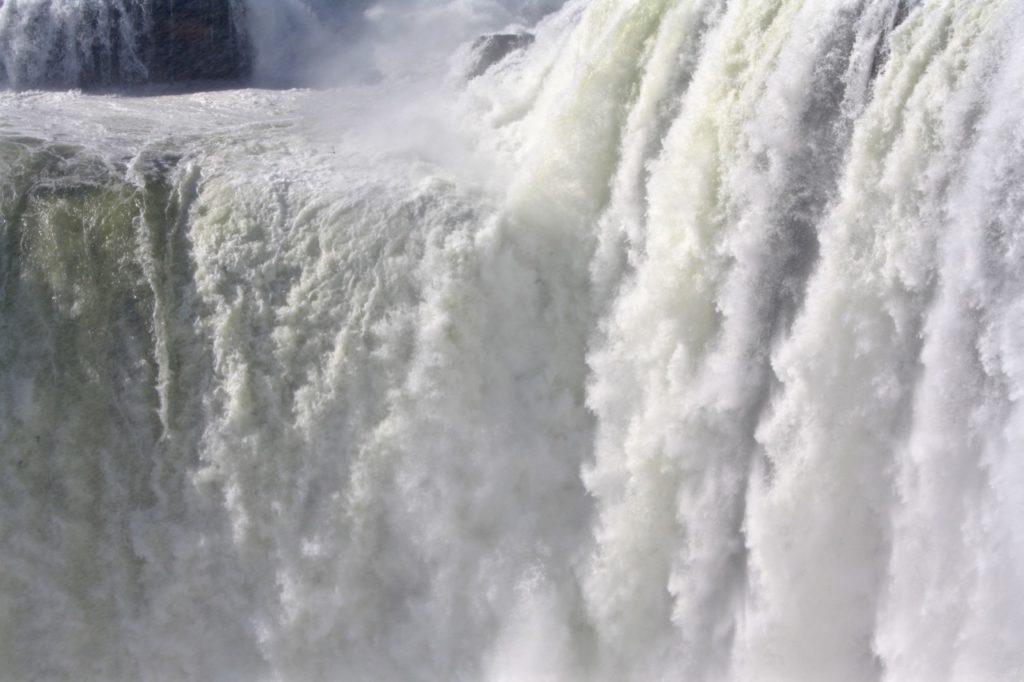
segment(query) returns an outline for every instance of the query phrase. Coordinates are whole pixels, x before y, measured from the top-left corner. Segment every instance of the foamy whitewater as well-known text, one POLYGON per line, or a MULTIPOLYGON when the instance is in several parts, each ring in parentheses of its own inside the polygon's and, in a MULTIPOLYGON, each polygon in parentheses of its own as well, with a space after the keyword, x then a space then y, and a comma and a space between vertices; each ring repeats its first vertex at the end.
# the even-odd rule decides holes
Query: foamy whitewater
POLYGON ((157 0, 5 0, 0 14, 0 307, 0 680, 14 682, 653 682, 1011 682, 1024 679, 1024 6, 1019 0, 397 0, 347 5, 349 16, 323 21, 323 2, 240 0, 253 53, 253 87, 189 93, 148 86, 105 94, 29 90, 44 79, 73 86, 90 62, 145 80, 146 59, 126 52, 157 0), (533 35, 472 80, 482 33, 533 35), (266 90, 299 70, 322 88, 266 90), (108 42, 114 20, 125 40, 108 42))

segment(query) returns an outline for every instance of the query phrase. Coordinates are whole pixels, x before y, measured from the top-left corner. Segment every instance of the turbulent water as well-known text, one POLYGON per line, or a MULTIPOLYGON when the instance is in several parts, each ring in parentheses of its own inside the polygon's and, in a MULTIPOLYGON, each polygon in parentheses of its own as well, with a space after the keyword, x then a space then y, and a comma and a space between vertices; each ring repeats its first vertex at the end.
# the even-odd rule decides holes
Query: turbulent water
MULTIPOLYGON (((410 681, 998 682, 1024 679, 1024 2, 994 0, 574 0, 533 24, 557 3, 391 1, 361 10, 359 46, 325 58, 330 25, 274 20, 248 0, 256 68, 283 63, 281 34, 313 46, 345 85, 316 91, 239 90, 160 95, 0 92, 0 676, 3 681, 410 681), (509 26, 535 35, 475 79, 474 37, 509 26)), ((28 65, 11 8, 48 5, 40 0, 0 2, 0 61, 28 65)), ((71 74, 76 52, 47 58, 71 74)), ((262 10, 316 12, 293 0, 262 10)))

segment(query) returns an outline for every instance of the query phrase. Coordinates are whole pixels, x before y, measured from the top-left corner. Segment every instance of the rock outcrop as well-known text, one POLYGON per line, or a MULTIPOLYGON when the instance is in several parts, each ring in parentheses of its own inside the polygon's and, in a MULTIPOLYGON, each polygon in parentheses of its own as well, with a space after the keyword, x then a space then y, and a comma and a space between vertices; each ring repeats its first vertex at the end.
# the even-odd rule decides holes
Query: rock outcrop
POLYGON ((251 68, 251 51, 244 29, 244 7, 229 0, 172 0, 168 2, 155 2, 153 8, 152 25, 147 37, 149 41, 149 79, 153 82, 178 82, 202 80, 239 79, 248 75, 251 68))

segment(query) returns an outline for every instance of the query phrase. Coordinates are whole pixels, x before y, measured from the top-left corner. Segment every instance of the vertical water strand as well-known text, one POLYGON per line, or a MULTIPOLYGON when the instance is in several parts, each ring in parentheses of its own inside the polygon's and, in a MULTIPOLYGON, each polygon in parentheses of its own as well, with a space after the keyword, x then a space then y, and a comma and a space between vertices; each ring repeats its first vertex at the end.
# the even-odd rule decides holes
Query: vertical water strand
POLYGON ((432 643, 440 658, 471 669, 482 650, 487 678, 570 674, 586 655, 586 636, 572 567, 579 544, 585 542, 587 501, 577 475, 590 443, 590 419, 583 405, 584 349, 592 318, 587 282, 595 221, 607 203, 610 180, 618 161, 620 135, 641 72, 638 63, 666 8, 666 3, 604 1, 590 5, 553 68, 529 120, 531 144, 496 217, 474 229, 454 232, 428 254, 424 272, 426 287, 414 366, 394 412, 380 430, 380 451, 366 453, 394 479, 393 507, 384 512, 396 540, 390 549, 433 569, 419 579, 424 593, 412 603, 418 624, 446 634, 432 643))
POLYGON ((7 0, 0 8, 0 56, 2 83, 17 88, 46 86, 77 87, 84 85, 107 85, 117 82, 140 82, 145 80, 148 72, 142 51, 143 39, 151 25, 150 2, 143 0, 7 0))
POLYGON ((949 116, 947 101, 962 86, 979 36, 998 3, 949 2, 921 5, 893 35, 891 56, 865 112, 858 120, 836 206, 821 229, 821 262, 807 290, 805 307, 789 338, 773 355, 773 368, 781 384, 757 436, 765 451, 765 465, 752 485, 747 515, 753 590, 743 644, 743 675, 756 680, 823 678, 842 680, 879 679, 884 663, 877 658, 873 643, 878 606, 885 583, 894 464, 910 425, 910 406, 917 374, 924 312, 933 298, 935 242, 943 224, 943 201, 969 127, 949 116))
POLYGON ((661 153, 665 137, 673 121, 678 117, 684 94, 697 68, 707 35, 721 17, 727 3, 723 0, 704 0, 696 2, 677 2, 667 11, 649 45, 635 102, 631 107, 621 135, 620 156, 611 188, 610 201, 598 224, 598 243, 590 269, 595 298, 600 307, 607 306, 624 278, 643 256, 646 235, 645 226, 649 165, 661 153))
MULTIPOLYGON (((431 671, 431 652, 419 646, 421 638, 450 633, 411 629, 403 601, 425 577, 422 567, 401 565, 389 548, 399 550, 402 539, 375 525, 376 504, 361 505, 360 457, 373 447, 374 430, 387 414, 389 399, 407 373, 425 241, 460 227, 474 215, 443 183, 416 184, 403 168, 385 182, 337 170, 330 152, 295 155, 298 140, 244 132, 202 157, 206 167, 190 223, 200 330, 210 342, 213 378, 206 402, 197 482, 218 491, 231 527, 225 541, 227 554, 237 557, 230 585, 246 599, 250 636, 273 673, 287 679, 392 678, 415 668, 409 658, 431 671), (280 165, 269 177, 261 174, 259 158, 274 153, 280 165)), ((401 499, 383 499, 384 506, 401 504, 401 499)), ((376 494, 378 481, 365 483, 376 494)))
POLYGON ((762 455, 754 434, 777 382, 770 361, 771 349, 785 339, 804 304, 807 283, 819 256, 818 237, 826 211, 836 195, 844 157, 865 85, 856 77, 862 55, 874 53, 883 41, 896 4, 890 0, 860 2, 804 2, 792 20, 745 123, 742 136, 721 176, 726 229, 713 248, 727 258, 714 300, 720 325, 688 387, 689 399, 680 436, 690 441, 679 449, 692 468, 685 473, 677 500, 677 515, 686 536, 673 561, 670 589, 675 599, 673 623, 690 645, 689 664, 712 680, 735 675, 737 649, 742 650, 743 613, 749 596, 746 526, 746 498, 750 474, 762 455))
POLYGON ((123 677, 133 669, 126 653, 127 622, 139 604, 139 567, 130 545, 129 510, 149 504, 146 488, 151 462, 147 456, 157 435, 147 326, 149 303, 134 256, 132 224, 138 209, 137 196, 106 164, 79 148, 36 143, 25 148, 27 177, 15 178, 23 193, 3 208, 6 234, 17 239, 17 265, 4 273, 2 399, 5 419, 0 450, 7 470, 4 521, 4 593, 16 596, 1 625, 14 648, 6 658, 17 669, 54 679, 123 677))
MULTIPOLYGON (((8 0, 0 6, 0 86, 13 89, 46 88, 113 88, 153 82, 184 82, 215 79, 232 80, 248 76, 252 66, 252 38, 256 38, 270 46, 292 43, 294 52, 303 52, 287 33, 298 26, 278 26, 278 32, 249 36, 249 30, 257 26, 257 17, 249 16, 247 0, 8 0)), ((315 24, 309 21, 304 28, 309 29, 315 24)))
POLYGON ((141 679, 252 679, 265 672, 265 664, 253 640, 250 621, 252 607, 237 555, 231 551, 231 529, 223 505, 223 490, 212 476, 202 477, 203 433, 209 420, 208 403, 213 387, 211 344, 202 321, 207 312, 197 294, 190 231, 195 203, 202 185, 201 163, 194 156, 181 162, 181 151, 165 140, 141 150, 128 166, 127 177, 139 195, 139 214, 134 221, 136 258, 153 302, 149 324, 152 337, 153 389, 156 399, 151 411, 159 420, 159 438, 149 453, 152 469, 143 488, 153 503, 134 507, 128 514, 132 547, 139 563, 144 605, 131 614, 128 645, 141 679))
POLYGON ((1017 636, 1024 623, 1024 530, 1019 522, 1019 510, 1024 508, 1024 469, 1021 462, 1021 444, 1024 440, 1024 374, 1021 350, 1024 346, 1024 282, 1020 266, 1024 241, 1024 135, 1020 113, 1024 104, 1024 76, 1022 72, 1024 16, 1019 6, 1005 1, 991 18, 989 28, 1000 30, 993 41, 1001 64, 990 85, 989 111, 979 126, 979 135, 962 191, 954 200, 953 216, 984 236, 987 288, 995 294, 977 347, 986 373, 986 402, 993 406, 984 409, 977 423, 994 425, 986 431, 978 467, 983 471, 986 494, 964 531, 965 543, 976 548, 976 578, 969 595, 970 611, 958 638, 958 654, 952 677, 957 680, 992 679, 1024 675, 1024 655, 1017 636))
POLYGON ((595 376, 589 399, 599 418, 596 466, 587 473, 588 486, 600 501, 599 553, 588 579, 588 599, 608 644, 641 679, 659 668, 681 666, 689 675, 719 677, 727 673, 737 605, 744 584, 743 496, 754 445, 749 432, 767 386, 767 359, 763 350, 793 314, 801 281, 814 257, 813 226, 831 190, 828 167, 843 143, 844 89, 837 85, 857 41, 853 31, 861 4, 739 3, 730 6, 701 54, 700 66, 650 176, 646 229, 635 280, 625 288, 607 321, 607 337, 590 357, 595 376))
POLYGON ((558 478, 573 483, 544 494, 546 514, 571 521, 552 540, 569 545, 554 553, 566 566, 546 565, 538 586, 527 586, 519 598, 517 620, 507 625, 491 678, 498 680, 532 677, 600 674, 603 656, 577 586, 580 548, 587 545, 587 515, 591 511, 577 476, 591 449, 592 417, 584 408, 585 354, 596 319, 601 294, 592 290, 591 265, 598 243, 601 217, 612 203, 616 178, 626 174, 627 137, 637 131, 639 102, 659 99, 658 86, 646 86, 654 69, 668 69, 665 52, 656 56, 657 44, 665 42, 672 26, 699 33, 682 19, 671 20, 669 30, 663 27, 669 15, 680 15, 679 2, 640 2, 598 2, 590 5, 560 60, 556 63, 534 112, 533 129, 523 171, 516 176, 502 213, 503 222, 490 238, 488 261, 506 268, 514 262, 520 281, 537 280, 541 288, 531 294, 531 318, 522 318, 518 324, 539 325, 543 332, 531 345, 537 354, 550 354, 549 385, 544 391, 548 414, 537 414, 549 441, 532 446, 539 461, 558 471, 558 478), (560 638, 575 648, 568 651, 577 664, 566 668, 515 663, 522 656, 543 657, 551 646, 528 635, 533 622, 570 630, 560 638), (578 433, 562 435, 570 424, 578 433))
POLYGON ((1020 505, 1019 424, 1019 364, 1021 280, 1017 273, 1021 244, 1022 131, 1018 115, 1024 93, 1019 43, 1024 17, 1011 3, 995 3, 992 11, 975 19, 979 36, 963 85, 949 96, 948 115, 962 139, 956 161, 957 170, 946 199, 937 265, 937 297, 927 317, 911 435, 897 467, 899 502, 894 512, 894 547, 889 566, 890 582, 880 617, 877 641, 890 681, 999 679, 1023 669, 1019 647, 1010 644, 1020 627, 1022 544, 1014 511, 1020 505))

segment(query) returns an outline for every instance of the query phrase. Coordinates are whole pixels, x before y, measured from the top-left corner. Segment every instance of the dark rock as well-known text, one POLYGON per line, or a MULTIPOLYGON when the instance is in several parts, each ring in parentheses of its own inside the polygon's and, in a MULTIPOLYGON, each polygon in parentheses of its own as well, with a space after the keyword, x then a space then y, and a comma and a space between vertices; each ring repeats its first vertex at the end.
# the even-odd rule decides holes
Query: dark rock
POLYGON ((147 36, 149 60, 148 68, 150 82, 177 82, 203 80, 239 79, 248 75, 251 68, 251 50, 246 36, 240 28, 244 22, 241 5, 227 0, 155 0, 152 9, 152 28, 147 36))
POLYGON ((512 52, 523 49, 531 45, 535 39, 532 34, 525 32, 518 33, 505 33, 484 35, 477 39, 472 46, 473 62, 467 74, 468 79, 476 78, 504 59, 512 52))

